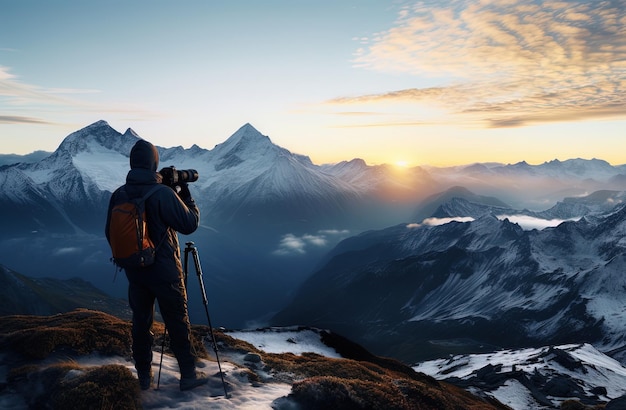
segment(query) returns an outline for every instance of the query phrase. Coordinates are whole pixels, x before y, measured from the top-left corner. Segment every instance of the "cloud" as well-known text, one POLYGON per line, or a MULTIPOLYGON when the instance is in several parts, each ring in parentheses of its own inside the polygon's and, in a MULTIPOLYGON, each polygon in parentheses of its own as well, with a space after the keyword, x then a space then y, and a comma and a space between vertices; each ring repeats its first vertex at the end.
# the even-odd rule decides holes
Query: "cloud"
POLYGON ((408 73, 420 78, 431 77, 448 84, 440 87, 416 88, 330 100, 330 104, 365 104, 387 102, 419 102, 438 105, 461 120, 468 117, 477 120, 485 127, 516 127, 538 123, 596 118, 622 117, 626 115, 623 108, 626 102, 626 2, 614 0, 591 2, 584 0, 559 1, 555 0, 517 1, 486 0, 476 1, 449 0, 445 1, 424 0, 403 8, 393 27, 366 40, 361 38, 362 46, 357 50, 354 61, 356 67, 378 71, 408 73))
POLYGON ((425 225, 428 226, 437 226, 446 224, 452 222, 459 222, 463 223, 467 222, 471 222, 475 220, 473 217, 454 217, 440 218, 430 217, 432 218, 427 218, 423 220, 421 224, 419 223, 411 223, 406 226, 407 228, 412 229, 421 227, 425 225))
POLYGON ((110 105, 104 105, 81 99, 81 95, 98 94, 101 90, 84 88, 58 88, 44 87, 23 82, 16 75, 12 74, 8 67, 0 66, 0 105, 4 112, 0 119, 0 124, 59 124, 59 121, 51 121, 18 114, 22 112, 49 112, 56 113, 59 109, 64 112, 111 113, 130 115, 138 115, 144 118, 158 115, 153 113, 127 103, 116 103, 112 109, 110 105))
POLYGON ((0 115, 0 123, 5 124, 52 124, 46 120, 29 117, 20 116, 0 115))
POLYGON ((307 250, 310 246, 321 248, 329 245, 331 237, 333 242, 343 239, 349 235, 349 230, 319 230, 316 235, 306 234, 301 236, 297 236, 291 233, 285 234, 281 239, 276 250, 272 254, 283 256, 290 255, 301 255, 306 254, 307 250))
POLYGON ((65 248, 60 248, 56 249, 53 253, 54 256, 59 256, 78 253, 82 250, 81 249, 76 247, 63 247, 65 248))
POLYGON ((14 106, 21 106, 29 104, 63 104, 70 105, 74 102, 60 96, 64 94, 77 94, 94 93, 98 92, 97 90, 79 89, 59 89, 45 88, 21 82, 7 67, 0 66, 0 97, 2 97, 9 103, 14 106))
MULTIPOLYGON (((508 219, 512 223, 516 223, 525 230, 530 230, 534 229, 541 230, 550 227, 554 227, 566 221, 574 221, 581 218, 567 219, 550 219, 550 220, 519 214, 517 215, 497 215, 496 217, 500 220, 508 219)), ((437 218, 425 218, 420 225, 420 223, 412 223, 405 226, 410 229, 419 228, 423 226, 437 226, 453 222, 471 222, 475 220, 473 217, 459 217, 437 218)))
POLYGON ((497 219, 502 220, 507 219, 511 222, 517 224, 525 230, 530 230, 534 229, 541 230, 550 227, 554 227, 566 221, 575 221, 581 218, 565 219, 550 219, 550 220, 539 218, 534 217, 526 215, 497 215, 497 219))

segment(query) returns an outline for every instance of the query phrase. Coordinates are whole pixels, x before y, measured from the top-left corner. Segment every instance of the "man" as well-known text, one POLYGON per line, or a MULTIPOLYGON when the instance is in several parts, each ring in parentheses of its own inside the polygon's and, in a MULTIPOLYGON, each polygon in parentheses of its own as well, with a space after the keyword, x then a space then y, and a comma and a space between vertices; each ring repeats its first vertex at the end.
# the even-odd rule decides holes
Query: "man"
MULTIPOLYGON (((165 185, 149 196, 145 203, 148 234, 156 247, 155 263, 149 266, 125 269, 129 284, 128 294, 130 306, 132 310, 132 350, 141 390, 147 390, 152 384, 152 351, 153 337, 151 331, 154 317, 155 299, 158 301, 161 314, 170 337, 170 344, 179 365, 180 375, 180 390, 189 390, 208 382, 206 375, 196 371, 196 356, 191 344, 186 292, 180 256, 180 251, 177 232, 189 234, 195 231, 199 224, 199 210, 192 198, 186 183, 181 183, 179 193, 165 185)), ((157 149, 150 143, 144 140, 138 140, 130 152, 130 170, 127 175, 125 188, 130 198, 142 197, 157 184, 161 184, 161 176, 157 171, 159 157, 157 149)), ((119 187, 112 195, 108 211, 105 233, 110 242, 109 223, 111 216, 112 205, 119 191, 119 187)))

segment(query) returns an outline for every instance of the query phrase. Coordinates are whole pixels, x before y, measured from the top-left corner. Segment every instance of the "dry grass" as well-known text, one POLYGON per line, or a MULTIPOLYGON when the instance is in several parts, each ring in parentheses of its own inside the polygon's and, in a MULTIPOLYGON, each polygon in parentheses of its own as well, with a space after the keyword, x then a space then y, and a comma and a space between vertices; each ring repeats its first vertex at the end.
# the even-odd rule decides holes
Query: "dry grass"
POLYGON ((357 409, 369 409, 426 410, 467 409, 480 410, 509 408, 501 404, 481 399, 463 390, 415 372, 406 365, 404 370, 399 368, 400 364, 394 361, 378 360, 380 364, 348 359, 334 359, 310 353, 299 356, 291 354, 265 354, 263 358, 269 369, 283 379, 289 374, 294 382, 290 397, 300 405, 303 410, 324 408, 357 409), (385 362, 389 364, 389 368, 384 367, 385 362))
POLYGON ((142 407, 139 398, 139 387, 136 379, 127 367, 120 365, 106 365, 91 369, 76 377, 61 381, 52 397, 53 408, 64 409, 109 409, 113 410, 138 409, 142 407))
MULTIPOLYGON (((92 368, 82 368, 72 361, 59 358, 92 353, 130 357, 130 323, 101 312, 80 309, 69 313, 46 317, 36 316, 0 316, 0 348, 17 353, 9 363, 8 386, 28 399, 30 408, 113 409, 134 409, 140 407, 138 383, 129 370, 123 365, 110 365, 92 368), (45 357, 50 364, 42 366, 41 361, 45 357), (56 357, 57 363, 50 359, 56 357)), ((347 359, 334 359, 311 353, 301 355, 264 353, 248 343, 214 330, 217 345, 225 360, 251 352, 261 355, 264 365, 263 374, 272 374, 275 380, 293 383, 290 399, 298 403, 303 410, 319 408, 429 410, 465 409, 482 410, 508 408, 498 403, 485 401, 463 390, 418 373, 396 360, 374 356, 358 345, 336 335, 323 333, 323 340, 347 359)), ((200 357, 209 358, 213 355, 208 326, 192 326, 192 343, 200 357)), ((242 368, 251 384, 260 385, 265 379, 254 369, 242 368)), ((155 336, 155 349, 160 349, 164 327, 162 323, 155 323, 153 329, 155 336)))
POLYGON ((0 347, 10 349, 29 359, 42 359, 48 357, 52 352, 67 349, 78 354, 88 354, 94 352, 110 355, 130 356, 130 323, 104 313, 83 309, 79 309, 68 313, 49 316, 33 316, 17 315, 0 317, 0 347))
POLYGON ((13 352, 6 361, 9 368, 7 379, 9 386, 27 399, 30 408, 74 409, 131 409, 140 408, 138 382, 127 367, 120 365, 108 365, 92 368, 82 368, 75 362, 65 358, 87 354, 118 355, 126 358, 130 358, 131 348, 130 323, 105 313, 83 309, 79 309, 72 312, 50 316, 35 316, 17 315, 0 317, 0 349, 13 352), (42 366, 41 359, 46 359, 46 364, 42 366))
POLYGON ((139 398, 139 387, 136 379, 126 367, 121 365, 107 365, 91 368, 82 368, 74 362, 68 361, 45 366, 26 365, 11 370, 8 376, 8 381, 12 388, 21 393, 26 398, 29 408, 71 409, 75 410, 90 409, 137 409, 142 407, 139 398))

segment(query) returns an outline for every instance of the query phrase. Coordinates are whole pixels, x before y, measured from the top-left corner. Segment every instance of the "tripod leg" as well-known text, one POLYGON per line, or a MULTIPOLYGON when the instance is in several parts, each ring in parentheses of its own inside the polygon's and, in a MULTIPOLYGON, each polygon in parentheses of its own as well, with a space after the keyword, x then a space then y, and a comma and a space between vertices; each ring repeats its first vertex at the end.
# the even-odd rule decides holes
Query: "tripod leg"
POLYGON ((191 251, 191 247, 193 244, 193 242, 187 242, 186 245, 187 245, 184 251, 184 257, 183 270, 184 278, 183 276, 184 281, 185 289, 187 288, 188 268, 188 262, 189 252, 191 251))
POLYGON ((208 308, 208 301, 204 284, 202 270, 197 249, 192 242, 186 242, 185 256, 191 251, 193 258, 194 264, 199 281, 199 285, 207 319, 211 341, 215 354, 219 372, 224 389, 225 397, 229 398, 226 385, 219 358, 218 349, 212 326, 208 308))
POLYGON ((158 376, 157 381, 157 390, 159 389, 162 366, 164 350, 166 334, 167 334, 167 329, 164 325, 163 341, 162 339, 161 354, 160 359, 158 376))

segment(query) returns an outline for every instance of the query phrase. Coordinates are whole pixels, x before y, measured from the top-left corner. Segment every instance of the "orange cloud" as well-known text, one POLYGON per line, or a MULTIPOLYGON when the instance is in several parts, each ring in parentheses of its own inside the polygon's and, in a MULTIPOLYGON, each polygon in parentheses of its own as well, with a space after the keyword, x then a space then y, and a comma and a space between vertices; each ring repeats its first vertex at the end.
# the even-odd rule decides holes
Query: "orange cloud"
POLYGON ((610 117, 625 117, 626 65, 626 3, 613 1, 594 2, 541 0, 537 1, 485 0, 474 2, 452 0, 446 1, 423 1, 402 10, 394 27, 373 37, 356 52, 355 63, 357 67, 378 71, 410 73, 418 77, 437 77, 449 83, 444 87, 414 88, 378 94, 333 99, 329 104, 404 103, 423 103, 434 104, 454 115, 460 122, 470 116, 487 127, 505 127, 526 125, 532 123, 610 117))

